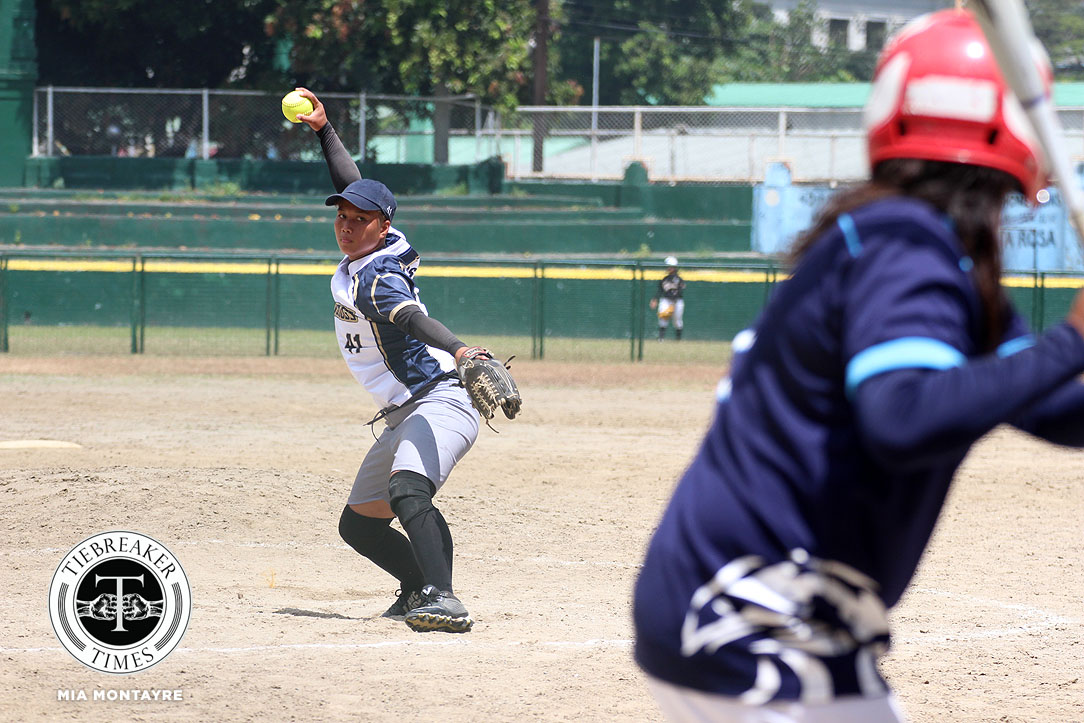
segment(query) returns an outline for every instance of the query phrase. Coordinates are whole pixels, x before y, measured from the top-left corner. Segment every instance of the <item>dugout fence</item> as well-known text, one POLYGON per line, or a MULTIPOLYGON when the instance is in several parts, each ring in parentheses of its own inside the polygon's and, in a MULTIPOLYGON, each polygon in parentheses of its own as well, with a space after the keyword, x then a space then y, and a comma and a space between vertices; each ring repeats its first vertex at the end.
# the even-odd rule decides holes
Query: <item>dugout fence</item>
MULTIPOLYGON (((31 355, 139 354, 190 356, 337 356, 328 281, 339 258, 325 254, 295 255, 20 250, 0 252, 0 353, 31 355)), ((686 263, 681 270, 687 282, 684 338, 674 345, 673 329, 667 330, 666 344, 656 344, 656 319, 648 304, 666 270, 657 263, 623 260, 601 261, 426 258, 416 278, 423 303, 464 340, 489 345, 503 355, 564 360, 726 361, 731 337, 752 322, 785 272, 770 259, 738 264, 686 263)), ((1008 273, 1002 281, 1015 304, 1038 331, 1062 319, 1084 278, 1068 272, 1008 273)))

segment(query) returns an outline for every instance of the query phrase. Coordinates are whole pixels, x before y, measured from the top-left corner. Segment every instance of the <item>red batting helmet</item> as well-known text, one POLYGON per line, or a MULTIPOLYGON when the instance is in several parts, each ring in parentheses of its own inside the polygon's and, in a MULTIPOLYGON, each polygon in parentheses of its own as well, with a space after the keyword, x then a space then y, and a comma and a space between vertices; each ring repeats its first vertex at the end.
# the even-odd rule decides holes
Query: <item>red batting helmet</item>
MULTIPOLYGON (((888 159, 911 158, 978 165, 1004 171, 1018 180, 1027 200, 1034 205, 1037 192, 1047 184, 1047 175, 1033 130, 1018 100, 1007 86, 978 22, 963 10, 944 10, 919 17, 903 28, 880 55, 864 117, 871 168, 888 159)), ((1049 95, 1053 76, 1048 59, 1039 46, 1034 53, 1049 95)))

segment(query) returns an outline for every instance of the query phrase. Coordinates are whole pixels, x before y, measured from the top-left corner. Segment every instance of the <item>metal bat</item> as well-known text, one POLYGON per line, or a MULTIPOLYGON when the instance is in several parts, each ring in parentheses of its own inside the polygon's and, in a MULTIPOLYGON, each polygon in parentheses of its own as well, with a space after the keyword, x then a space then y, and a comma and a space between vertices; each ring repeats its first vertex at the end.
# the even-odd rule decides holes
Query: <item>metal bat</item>
POLYGON ((1028 15, 1021 0, 970 0, 968 7, 980 24, 1005 79, 1019 100, 1034 130, 1052 177, 1061 193, 1065 207, 1080 243, 1084 246, 1084 194, 1071 168, 1066 144, 1051 96, 1047 95, 1037 62, 1036 50, 1041 49, 1041 44, 1035 35, 1028 15))

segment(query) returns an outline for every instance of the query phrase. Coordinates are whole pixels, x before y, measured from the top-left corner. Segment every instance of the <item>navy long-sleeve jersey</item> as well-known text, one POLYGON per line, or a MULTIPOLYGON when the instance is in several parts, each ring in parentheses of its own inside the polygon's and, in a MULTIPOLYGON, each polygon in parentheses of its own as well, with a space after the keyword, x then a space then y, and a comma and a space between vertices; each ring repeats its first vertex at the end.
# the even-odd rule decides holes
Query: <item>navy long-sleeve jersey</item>
POLYGON ((678 485, 650 544, 635 593, 636 658, 648 674, 680 685, 761 702, 776 699, 827 700, 840 695, 877 695, 885 691, 874 661, 889 643, 885 610, 900 600, 931 534, 953 476, 973 442, 1004 421, 1061 444, 1084 446, 1084 386, 1075 379, 1084 369, 1084 338, 1064 323, 1035 338, 1011 308, 1009 328, 996 353, 981 350, 983 315, 968 259, 947 218, 922 201, 890 197, 847 213, 808 250, 789 280, 782 283, 753 328, 736 336, 730 376, 720 384, 716 416, 697 454, 678 485))

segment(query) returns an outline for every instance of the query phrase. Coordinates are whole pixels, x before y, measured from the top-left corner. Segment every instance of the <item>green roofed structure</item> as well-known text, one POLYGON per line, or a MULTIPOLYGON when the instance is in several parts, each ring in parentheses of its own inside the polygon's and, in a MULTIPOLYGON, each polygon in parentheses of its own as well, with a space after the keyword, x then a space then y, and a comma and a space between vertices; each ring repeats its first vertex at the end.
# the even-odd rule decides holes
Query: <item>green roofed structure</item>
MULTIPOLYGON (((708 106, 729 107, 771 108, 784 107, 817 108, 861 108, 865 103, 870 91, 870 83, 729 83, 714 86, 710 95, 704 100, 708 106)), ((1054 103, 1060 107, 1084 107, 1084 82, 1054 83, 1054 103)))
POLYGON ((864 106, 870 90, 870 83, 729 83, 714 86, 710 95, 704 100, 708 106, 768 108, 781 107, 828 108, 851 108, 864 106))

